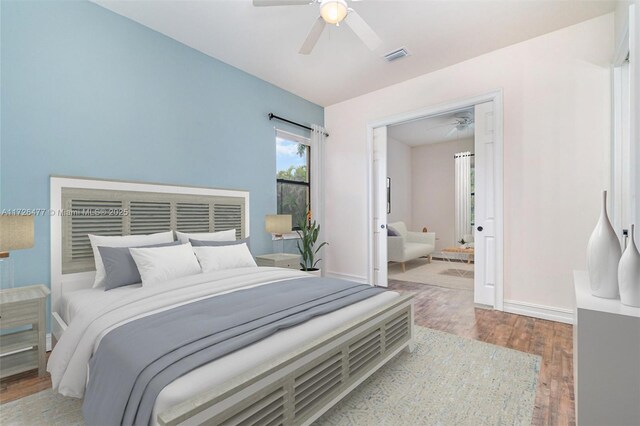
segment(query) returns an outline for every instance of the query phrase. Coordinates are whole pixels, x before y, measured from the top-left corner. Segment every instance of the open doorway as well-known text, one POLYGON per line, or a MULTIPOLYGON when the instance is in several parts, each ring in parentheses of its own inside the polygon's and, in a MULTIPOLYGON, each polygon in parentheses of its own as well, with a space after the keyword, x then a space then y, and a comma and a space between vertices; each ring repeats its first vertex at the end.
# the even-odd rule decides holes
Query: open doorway
POLYGON ((388 280, 404 281, 469 291, 474 291, 474 258, 475 254, 474 229, 475 198, 474 179, 475 175, 474 108, 462 109, 389 126, 387 132, 387 240, 388 280))
POLYGON ((502 199, 503 195, 502 134, 502 93, 498 91, 470 99, 437 106, 385 119, 369 124, 369 145, 371 149, 370 190, 370 283, 387 287, 389 275, 417 273, 428 273, 441 284, 465 286, 463 282, 454 277, 466 278, 466 288, 472 283, 473 299, 476 304, 503 310, 503 220, 502 199), (399 164, 388 164, 398 159, 389 157, 389 148, 401 151, 399 157, 411 157, 410 173, 403 169, 397 174, 399 164), (411 202, 401 201, 409 189, 411 202), (429 129, 433 136, 432 141, 423 133, 429 129), (430 189, 439 185, 434 191, 420 190, 428 185, 430 189), (397 145, 398 139, 404 139, 404 147, 397 145), (395 232, 405 238, 393 239, 395 232), (411 174, 411 183, 405 183, 411 174), (424 247, 413 246, 416 242, 424 247))

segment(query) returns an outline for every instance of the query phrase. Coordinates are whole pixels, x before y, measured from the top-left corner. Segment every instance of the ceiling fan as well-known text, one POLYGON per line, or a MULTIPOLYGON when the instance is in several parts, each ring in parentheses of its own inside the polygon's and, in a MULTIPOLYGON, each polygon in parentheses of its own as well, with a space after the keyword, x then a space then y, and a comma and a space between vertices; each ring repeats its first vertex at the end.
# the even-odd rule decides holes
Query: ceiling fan
POLYGON ((257 7, 272 6, 307 5, 319 5, 320 16, 317 18, 300 49, 298 53, 308 55, 313 50, 327 24, 339 26, 343 22, 353 30, 353 31, 370 50, 375 50, 383 42, 367 23, 353 9, 349 8, 346 0, 253 0, 253 5, 257 7))
POLYGON ((454 117, 454 122, 442 124, 426 129, 427 132, 439 128, 453 126, 449 131, 446 136, 448 137, 452 136, 456 132, 460 132, 474 127, 474 121, 473 114, 465 111, 466 112, 457 113, 454 117))
POLYGON ((454 128, 459 131, 465 130, 473 127, 474 123, 473 115, 469 112, 463 112, 455 115, 455 119, 454 128))

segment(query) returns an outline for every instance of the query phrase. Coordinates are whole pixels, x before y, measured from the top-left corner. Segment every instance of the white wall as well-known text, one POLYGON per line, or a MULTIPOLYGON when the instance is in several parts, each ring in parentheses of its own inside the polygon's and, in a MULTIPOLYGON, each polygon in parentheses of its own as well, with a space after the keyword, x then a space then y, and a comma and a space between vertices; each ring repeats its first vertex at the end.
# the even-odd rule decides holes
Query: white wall
POLYGON ((586 268, 586 245, 599 213, 600 190, 609 186, 610 160, 610 62, 613 54, 614 34, 614 17, 612 13, 493 52, 326 108, 325 123, 331 134, 327 149, 327 201, 326 218, 327 240, 332 242, 327 253, 327 271, 364 279, 368 273, 367 192, 368 157, 366 128, 367 123, 397 114, 500 89, 504 90, 504 166, 505 241, 504 300, 566 308, 572 307, 572 269, 586 268))
POLYGON ((390 137, 387 142, 387 174, 391 179, 391 212, 387 217, 387 223, 399 221, 403 221, 410 229, 412 225, 412 179, 411 156, 411 147, 390 137))
POLYGON ((455 153, 469 151, 474 152, 474 138, 468 138, 447 142, 414 147, 411 151, 413 191, 413 223, 415 230, 422 230, 426 225, 430 232, 436 232, 436 251, 448 246, 455 245, 455 165, 453 157, 455 153))

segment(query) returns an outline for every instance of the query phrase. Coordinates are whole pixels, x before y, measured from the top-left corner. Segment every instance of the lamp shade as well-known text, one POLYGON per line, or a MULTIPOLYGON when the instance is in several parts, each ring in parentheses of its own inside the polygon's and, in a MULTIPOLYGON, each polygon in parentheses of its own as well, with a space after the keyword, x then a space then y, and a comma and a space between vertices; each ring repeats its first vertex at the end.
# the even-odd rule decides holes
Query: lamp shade
POLYGON ((273 234, 278 235, 289 233, 292 231, 292 215, 265 215, 265 228, 266 232, 273 234))
POLYGON ((33 247, 34 243, 34 215, 0 215, 0 253, 15 250, 33 247))

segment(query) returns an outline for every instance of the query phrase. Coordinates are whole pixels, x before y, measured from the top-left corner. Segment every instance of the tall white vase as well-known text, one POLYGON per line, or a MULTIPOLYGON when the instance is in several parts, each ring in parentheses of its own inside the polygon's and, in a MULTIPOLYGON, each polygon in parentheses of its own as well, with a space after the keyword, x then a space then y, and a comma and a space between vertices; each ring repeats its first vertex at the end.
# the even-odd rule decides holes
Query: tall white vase
POLYGON ((635 225, 631 224, 631 235, 630 242, 622 256, 618 268, 618 274, 620 298, 623 304, 631 306, 640 307, 640 253, 635 243, 634 235, 635 231, 635 225))
POLYGON ((597 224, 589 240, 587 254, 587 259, 591 291, 594 296, 605 298, 617 298, 619 293, 618 282, 618 266, 621 256, 621 249, 619 241, 607 215, 607 191, 603 191, 603 196, 601 214, 597 224))

